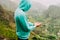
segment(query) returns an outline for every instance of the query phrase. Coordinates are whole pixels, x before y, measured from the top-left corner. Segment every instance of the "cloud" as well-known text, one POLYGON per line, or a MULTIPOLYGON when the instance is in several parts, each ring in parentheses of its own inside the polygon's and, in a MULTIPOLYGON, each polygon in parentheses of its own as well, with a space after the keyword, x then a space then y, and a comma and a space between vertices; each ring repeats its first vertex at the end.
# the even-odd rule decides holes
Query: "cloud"
MULTIPOLYGON (((60 0, 31 0, 29 1, 33 1, 38 2, 46 6, 53 5, 55 5, 60 4, 60 0)), ((18 2, 22 0, 11 0, 13 2, 18 3, 20 3, 18 2)), ((35 2, 31 2, 33 3, 35 2)))
POLYGON ((35 1, 43 4, 44 5, 48 6, 51 5, 56 5, 60 3, 60 0, 32 0, 30 1, 35 1))

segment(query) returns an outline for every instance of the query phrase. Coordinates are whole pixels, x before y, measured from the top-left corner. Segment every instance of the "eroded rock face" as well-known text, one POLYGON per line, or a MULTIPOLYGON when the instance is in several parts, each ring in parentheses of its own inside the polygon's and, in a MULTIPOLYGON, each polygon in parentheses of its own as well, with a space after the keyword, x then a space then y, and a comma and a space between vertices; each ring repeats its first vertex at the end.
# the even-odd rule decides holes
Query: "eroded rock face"
POLYGON ((13 18, 13 12, 6 10, 0 5, 0 17, 1 17, 9 21, 11 20, 12 22, 13 18))
POLYGON ((0 19, 1 21, 5 21, 5 24, 9 25, 12 29, 13 28, 15 27, 14 22, 14 18, 13 17, 14 15, 13 14, 15 13, 4 9, 3 6, 0 5, 0 19))
POLYGON ((4 38, 0 37, 0 40, 11 40, 8 38, 4 38))
POLYGON ((4 40, 5 39, 0 37, 0 40, 4 40))
POLYGON ((0 36, 0 40, 4 40, 4 38, 1 34, 0 36))

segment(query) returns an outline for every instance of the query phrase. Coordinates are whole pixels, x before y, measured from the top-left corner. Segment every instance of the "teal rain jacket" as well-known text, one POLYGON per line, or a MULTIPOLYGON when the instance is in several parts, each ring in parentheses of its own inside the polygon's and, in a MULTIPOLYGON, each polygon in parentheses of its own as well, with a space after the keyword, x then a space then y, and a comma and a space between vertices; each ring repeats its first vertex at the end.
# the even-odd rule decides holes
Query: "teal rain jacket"
POLYGON ((30 35, 31 30, 32 30, 37 26, 34 26, 34 24, 30 22, 29 23, 25 13, 27 11, 30 9, 31 5, 28 1, 29 0, 21 0, 21 2, 16 10, 14 15, 14 19, 16 24, 16 32, 17 36, 21 39, 28 39, 30 35))

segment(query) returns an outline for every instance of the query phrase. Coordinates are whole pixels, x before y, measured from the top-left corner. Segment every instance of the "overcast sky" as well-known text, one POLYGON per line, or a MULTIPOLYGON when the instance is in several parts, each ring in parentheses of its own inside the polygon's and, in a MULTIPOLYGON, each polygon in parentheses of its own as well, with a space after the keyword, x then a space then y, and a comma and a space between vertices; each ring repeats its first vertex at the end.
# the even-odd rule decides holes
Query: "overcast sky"
MULTIPOLYGON (((35 1, 47 6, 51 5, 55 5, 60 4, 60 0, 32 0, 30 1, 35 1)), ((16 2, 20 0, 10 0, 16 2)))
POLYGON ((42 3, 43 5, 50 6, 48 5, 53 5, 60 4, 60 0, 32 0, 40 3, 42 3))

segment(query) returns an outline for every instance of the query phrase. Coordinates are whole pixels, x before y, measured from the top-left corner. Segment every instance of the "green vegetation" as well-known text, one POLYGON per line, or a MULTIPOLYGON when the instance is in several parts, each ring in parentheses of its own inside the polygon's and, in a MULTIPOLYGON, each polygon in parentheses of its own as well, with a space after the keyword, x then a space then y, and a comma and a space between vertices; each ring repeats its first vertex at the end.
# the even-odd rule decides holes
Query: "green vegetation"
POLYGON ((0 7, 0 36, 2 36, 4 38, 2 39, 7 38, 9 40, 13 40, 17 39, 17 37, 15 31, 16 30, 11 29, 9 24, 9 20, 5 19, 5 17, 2 17, 5 15, 1 15, 8 12, 3 12, 5 11, 1 8, 3 7, 0 7))
MULTIPOLYGON (((42 26, 37 28, 34 30, 33 31, 33 35, 31 32, 31 35, 29 39, 30 40, 60 40, 60 14, 59 16, 60 12, 60 11, 57 10, 60 10, 60 7, 54 6, 50 6, 48 9, 43 12, 43 15, 39 16, 37 14, 37 18, 35 15, 35 17, 30 15, 28 15, 29 17, 29 21, 34 22, 38 21, 42 23, 42 26)), ((13 19, 13 12, 8 11, 4 10, 0 5, 0 36, 3 36, 3 38, 7 38, 9 40, 17 40, 17 37, 15 31, 15 27, 11 28, 11 25, 9 25, 11 22, 14 23, 13 19), (12 14, 12 15, 10 14, 11 12, 12 14)))
MULTIPOLYGON (((8 38, 12 40, 13 39, 17 39, 17 37, 15 33, 15 30, 11 29, 7 23, 7 21, 6 20, 2 21, 0 19, 0 36, 1 34, 4 38, 8 38)), ((3 18, 2 17, 2 19, 3 19, 3 18)))

